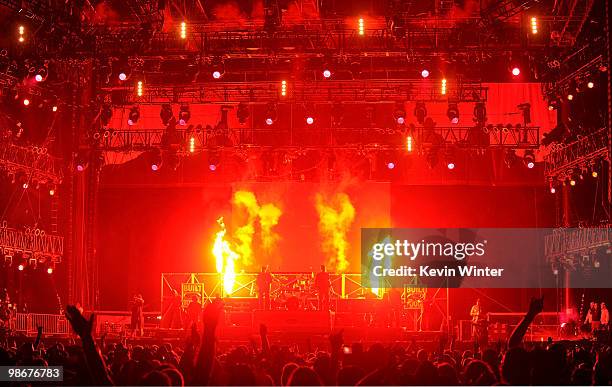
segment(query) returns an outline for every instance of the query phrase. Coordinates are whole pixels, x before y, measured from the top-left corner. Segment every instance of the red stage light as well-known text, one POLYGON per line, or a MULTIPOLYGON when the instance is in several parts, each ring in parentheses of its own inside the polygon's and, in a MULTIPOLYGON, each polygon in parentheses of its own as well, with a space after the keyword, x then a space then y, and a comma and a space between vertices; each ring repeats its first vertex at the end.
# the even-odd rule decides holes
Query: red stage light
POLYGON ((396 121, 399 125, 403 125, 405 122, 405 118, 401 116, 399 116, 396 121))
POLYGON ((52 109, 53 112, 57 112, 58 108, 57 106, 53 106, 52 109))
POLYGON ((573 100, 574 97, 573 94, 572 95, 571 93, 567 95, 567 99, 570 101, 573 100))
POLYGON ((387 164, 387 168, 390 169, 394 169, 395 167, 395 163, 391 162, 388 162, 387 164))
POLYGON ((455 168, 455 164, 453 162, 449 162, 447 165, 447 167, 449 170, 453 170, 455 168))
POLYGON ((520 74, 521 72, 519 68, 518 67, 514 67, 512 70, 512 74, 515 76, 521 75, 520 74))
POLYGON ((43 80, 43 78, 41 74, 36 74, 35 76, 35 80, 38 82, 42 82, 43 80))
POLYGON ((219 71, 214 71, 212 74, 213 78, 216 79, 220 79, 221 77, 221 72, 219 71))
POLYGON ((47 267, 47 272, 48 274, 52 274, 53 272, 53 268, 49 267, 48 269, 47 267))
POLYGON ((24 188, 22 189, 27 189, 29 186, 27 182, 25 183, 23 183, 22 187, 24 188))
POLYGON ((28 99, 24 99, 23 102, 24 105, 27 106, 30 104, 30 100, 28 99))
POLYGON ((306 123, 309 125, 312 125, 314 122, 314 118, 310 116, 309 115, 306 119, 306 123))
POLYGON ((556 191, 555 187, 551 187, 550 190, 550 191, 552 194, 556 193, 556 191))
POLYGON ((209 170, 211 171, 215 171, 217 168, 218 167, 214 164, 209 164, 209 170))
POLYGON ((124 81, 127 79, 127 74, 124 72, 120 72, 118 76, 119 80, 124 81))
POLYGON ((423 78, 427 78, 430 74, 428 70, 427 69, 423 69, 421 72, 421 75, 423 78))
POLYGON ((84 166, 82 164, 78 164, 76 167, 76 169, 78 172, 82 172, 84 170, 84 166))
POLYGON ((273 123, 273 119, 268 117, 265 121, 267 125, 272 125, 273 123))
POLYGON ((25 265, 22 264, 18 265, 18 269, 19 271, 23 271, 24 270, 24 266, 25 265))
POLYGON ((591 89, 594 88, 594 82, 590 81, 587 83, 587 87, 591 89))
POLYGON ((527 164, 527 167, 530 169, 534 168, 535 164, 533 161, 529 161, 527 164))
POLYGON ((331 71, 327 69, 326 68, 323 72, 323 76, 326 78, 330 78, 331 76, 331 71))
POLYGON ((154 171, 158 171, 159 169, 159 165, 155 164, 152 164, 151 166, 151 170, 154 171))
POLYGON ((49 195, 52 196, 56 195, 55 194, 55 190, 54 189, 50 189, 49 191, 49 195))

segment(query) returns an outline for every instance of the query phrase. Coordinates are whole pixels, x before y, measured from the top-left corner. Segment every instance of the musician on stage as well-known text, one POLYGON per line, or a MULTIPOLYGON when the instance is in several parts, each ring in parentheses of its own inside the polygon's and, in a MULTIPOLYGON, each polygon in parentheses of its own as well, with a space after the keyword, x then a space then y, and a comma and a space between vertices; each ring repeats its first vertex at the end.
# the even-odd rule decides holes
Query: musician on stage
POLYGON ((601 304, 601 321, 600 319, 602 329, 607 330, 609 329, 609 311, 606 304, 603 301, 601 304))
POLYGON ((195 324, 198 328, 201 317, 203 307, 197 294, 191 294, 191 300, 190 304, 186 307, 187 323, 187 328, 191 328, 191 326, 195 324))
POLYGON ((271 290, 272 278, 271 274, 269 273, 268 266, 261 266, 261 270, 257 277, 256 281, 258 292, 259 308, 265 310, 270 310, 271 308, 270 294, 271 290))
POLYGON ((143 314, 144 300, 141 294, 136 294, 133 298, 131 302, 131 324, 132 336, 136 336, 137 331, 139 336, 143 337, 144 318, 143 314))
POLYGON ((329 274, 326 270, 325 265, 321 265, 320 268, 321 272, 317 273, 314 280, 318 295, 318 311, 329 311, 329 302, 330 280, 329 274))
POLYGON ((472 320, 472 334, 473 338, 477 339, 479 332, 479 325, 478 325, 483 317, 484 314, 480 303, 480 299, 478 298, 475 305, 473 305, 470 311, 470 316, 472 320))

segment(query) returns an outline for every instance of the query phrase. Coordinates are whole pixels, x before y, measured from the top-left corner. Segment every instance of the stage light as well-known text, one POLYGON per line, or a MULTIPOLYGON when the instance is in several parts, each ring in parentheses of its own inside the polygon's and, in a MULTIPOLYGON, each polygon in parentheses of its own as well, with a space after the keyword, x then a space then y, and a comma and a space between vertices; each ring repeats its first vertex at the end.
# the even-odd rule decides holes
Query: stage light
POLYGON ((140 111, 138 106, 133 106, 130 110, 127 123, 131 126, 132 125, 136 124, 139 119, 140 115, 140 111))
POLYGON ((38 82, 42 82, 43 78, 42 75, 38 74, 35 75, 35 80, 38 82))
POLYGON ((178 118, 179 116, 179 125, 184 126, 189 120, 191 116, 190 110, 188 105, 181 105, 180 108, 178 118))
POLYGON ((49 188, 49 194, 50 196, 54 196, 55 195, 55 191, 52 187, 50 190, 49 188))
POLYGON ((457 124, 459 121, 459 112, 457 103, 449 103, 448 106, 447 113, 446 113, 448 118, 452 124, 457 124))
POLYGON ((416 106, 414 110, 414 115, 417 119, 418 124, 423 124, 426 116, 427 116, 427 110, 424 102, 420 101, 416 103, 416 106))
POLYGON ((512 75, 515 76, 515 77, 520 75, 521 71, 518 67, 513 67, 511 71, 512 75))
POLYGON ((330 70, 329 69, 325 69, 323 72, 324 79, 325 78, 330 78, 332 74, 330 70))
POLYGON ((143 95, 143 83, 142 81, 138 81, 137 84, 137 95, 138 97, 142 97, 143 95))
POLYGON ((427 69, 423 69, 421 72, 422 79, 423 78, 427 78, 430 74, 430 73, 427 69))
POLYGON ((101 123, 103 127, 107 127, 109 124, 113 114, 112 108, 107 104, 103 104, 100 111, 99 115, 100 123, 101 123))
POLYGON ((550 189, 550 193, 555 194, 556 192, 556 191, 555 187, 551 186, 550 189))
POLYGON ((447 164, 447 168, 450 170, 453 170, 455 167, 455 163, 451 161, 452 162, 448 162, 447 164))
POLYGON ((486 123, 487 119, 487 113, 486 106, 484 102, 476 102, 476 103, 473 110, 474 119, 473 117, 474 122, 475 122, 480 125, 484 125, 486 123))
POLYGON ((48 267, 47 269, 47 273, 50 274, 54 273, 53 272, 53 268, 52 267, 48 267))
POLYGON ((574 97, 573 94, 571 94, 571 93, 567 95, 567 100, 572 101, 574 97))
POLYGON ((29 184, 26 182, 24 182, 22 186, 23 189, 25 189, 29 188, 29 184))
POLYGON ((598 176, 598 172, 596 171, 592 171, 592 174, 591 174, 593 178, 597 178, 598 176))
POLYGON ((244 124, 247 122, 250 112, 249 114, 249 109, 247 104, 242 102, 238 104, 237 111, 237 117, 240 124, 244 124))
POLYGON ((390 169, 390 170, 395 168, 395 163, 391 162, 388 162, 387 164, 387 168, 390 169))
POLYGON ((306 118, 306 122, 308 125, 312 125, 314 122, 314 118, 311 116, 307 116, 306 118))
POLYGON ((181 39, 186 39, 186 33, 187 27, 186 22, 182 21, 180 25, 180 35, 181 39))
POLYGON ((364 19, 363 18, 359 18, 358 23, 358 31, 359 35, 363 36, 365 33, 364 23, 364 19))
POLYGON ((576 184, 576 182, 572 177, 569 182, 571 186, 575 186, 576 184))
POLYGON ((276 119, 277 117, 277 109, 275 104, 270 102, 267 106, 266 114, 265 119, 265 123, 268 125, 272 125, 276 119))
POLYGON ((19 34, 18 41, 21 43, 25 41, 24 35, 25 33, 25 28, 23 25, 19 25, 21 26, 18 26, 18 36, 19 34))
POLYGON ((525 152, 523 160, 524 164, 530 169, 534 168, 535 164, 535 156, 533 152, 529 150, 525 152))
POLYGON ((281 96, 286 96, 287 94, 287 84, 286 80, 282 80, 281 85, 281 96))
POLYGON ((447 89, 447 81, 444 77, 441 81, 441 93, 442 95, 446 95, 447 89))
POLYGON ((221 77, 221 72, 217 70, 213 71, 212 75, 214 79, 220 79, 221 77))
POLYGON ((594 82, 590 81, 587 83, 587 87, 590 89, 594 88, 594 82))
POLYGON ((58 111, 58 107, 54 105, 52 108, 53 113, 54 112, 57 112, 58 111))
POLYGON ((532 34, 537 34, 538 32, 538 25, 537 18, 535 17, 531 17, 531 30, 532 34))
POLYGON ((124 81, 127 79, 127 74, 124 72, 120 72, 118 76, 119 80, 124 81))
POLYGON ((393 116, 397 124, 402 125, 406 124, 405 123, 406 112, 405 110, 404 103, 402 102, 397 102, 395 106, 393 116))
POLYGON ((147 158, 145 159, 149 160, 150 164, 151 171, 156 172, 160 170, 163 164, 163 159, 161 155, 161 153, 159 149, 155 149, 155 150, 147 154, 147 158))
POLYGON ((23 271, 24 269, 24 264, 20 264, 19 263, 18 268, 19 271, 23 271))
POLYGON ((23 105, 25 106, 29 106, 30 104, 30 100, 26 98, 26 99, 23 100, 23 105))
POLYGON ((411 153, 413 149, 413 140, 412 136, 407 136, 406 139, 406 151, 409 153, 411 153))
POLYGON ((553 111, 555 108, 556 107, 552 104, 549 104, 548 109, 549 111, 553 111))
POLYGON ((171 105, 169 104, 162 104, 160 112, 160 116, 163 125, 167 126, 172 118, 173 118, 173 114, 171 105))
POLYGON ((195 151, 195 137, 191 136, 189 142, 189 149, 190 153, 194 153, 195 151))

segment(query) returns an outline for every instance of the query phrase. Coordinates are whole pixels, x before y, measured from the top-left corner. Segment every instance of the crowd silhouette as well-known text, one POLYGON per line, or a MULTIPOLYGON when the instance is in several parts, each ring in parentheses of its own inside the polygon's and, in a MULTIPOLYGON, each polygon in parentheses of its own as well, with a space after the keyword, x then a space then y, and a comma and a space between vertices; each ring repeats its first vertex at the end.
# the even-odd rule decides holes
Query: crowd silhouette
POLYGON ((57 342, 45 349, 41 330, 35 342, 27 341, 18 346, 5 342, 0 349, 0 365, 49 366, 60 365, 64 367, 64 385, 148 385, 171 386, 196 385, 266 385, 289 386, 332 385, 491 385, 499 384, 522 385, 612 385, 612 353, 608 344, 590 340, 552 342, 525 344, 523 338, 530 324, 543 309, 543 299, 533 299, 524 317, 505 345, 460 352, 451 348, 430 353, 413 342, 410 346, 374 344, 366 348, 361 343, 344 344, 342 331, 329 335, 329 348, 309 353, 300 353, 291 345, 269 345, 267 326, 260 326, 260 342, 251 346, 239 346, 222 353, 217 351, 215 336, 223 306, 222 302, 218 300, 207 305, 203 313, 203 329, 199 330, 194 325, 184 344, 180 347, 162 342, 158 345, 144 346, 105 342, 104 338, 95 340, 93 336, 94 315, 87 319, 75 306, 67 306, 66 315, 80 341, 80 345, 65 345, 57 342))

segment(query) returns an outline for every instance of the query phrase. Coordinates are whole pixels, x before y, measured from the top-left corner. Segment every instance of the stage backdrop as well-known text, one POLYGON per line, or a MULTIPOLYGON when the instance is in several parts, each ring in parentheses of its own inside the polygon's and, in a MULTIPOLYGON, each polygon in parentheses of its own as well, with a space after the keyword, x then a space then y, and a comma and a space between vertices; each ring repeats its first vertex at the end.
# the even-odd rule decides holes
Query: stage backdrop
POLYGON ((226 230, 224 240, 242 257, 236 261, 236 271, 255 271, 263 264, 270 264, 273 271, 315 271, 321 263, 327 263, 331 270, 339 269, 356 273, 359 269, 359 235, 361 227, 542 227, 552 225, 552 220, 540 214, 553 213, 545 187, 486 186, 410 186, 368 182, 325 185, 314 183, 288 182, 284 183, 245 183, 187 186, 165 185, 134 186, 124 185, 101 185, 97 223, 97 256, 100 262, 101 304, 102 309, 126 309, 130 295, 137 292, 144 294, 148 310, 159 310, 160 294, 160 277, 162 272, 215 272, 216 262, 212 249, 222 227, 218 221, 221 216, 226 230))

